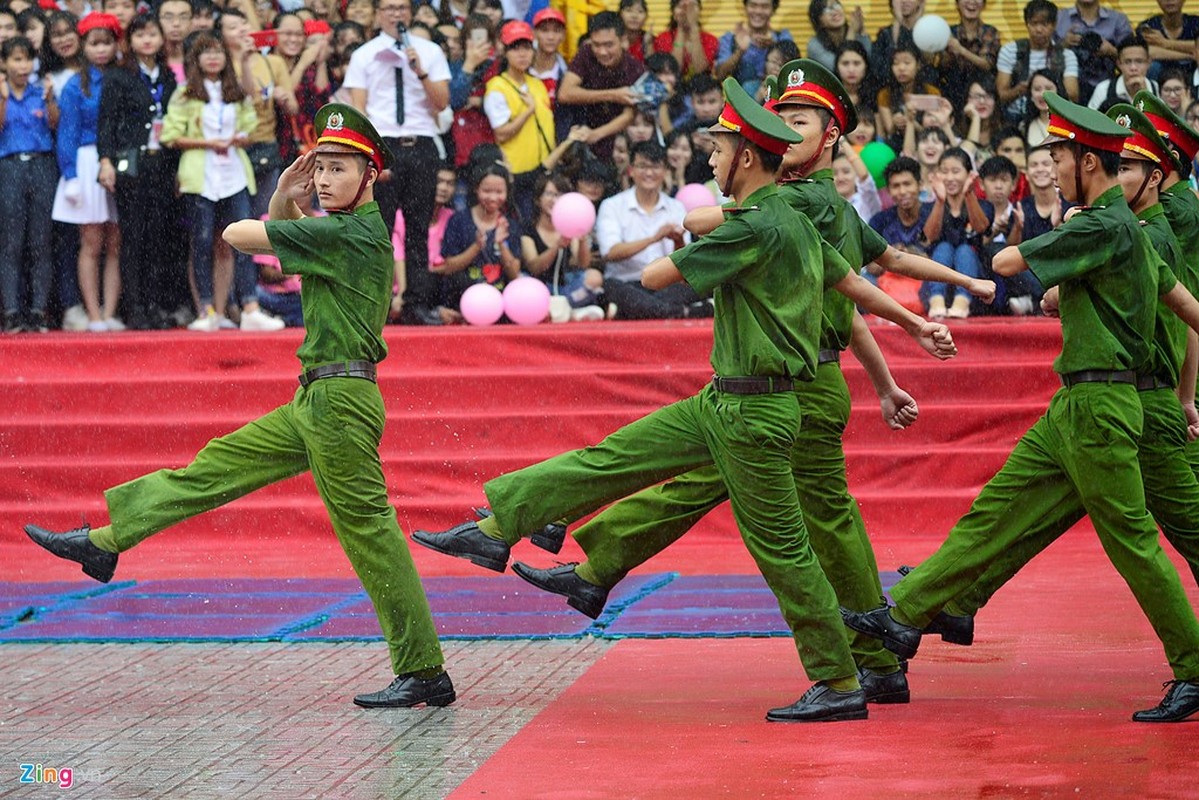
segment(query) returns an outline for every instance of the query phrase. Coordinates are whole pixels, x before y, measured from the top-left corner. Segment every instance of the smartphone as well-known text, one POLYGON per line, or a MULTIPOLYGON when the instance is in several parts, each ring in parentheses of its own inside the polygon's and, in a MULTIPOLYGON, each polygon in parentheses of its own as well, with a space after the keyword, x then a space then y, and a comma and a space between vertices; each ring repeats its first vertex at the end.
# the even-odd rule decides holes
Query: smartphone
POLYGON ((908 97, 906 105, 916 111, 936 111, 940 108, 942 97, 938 95, 920 94, 913 94, 908 97))
POLYGON ((480 44, 487 41, 488 37, 487 31, 482 28, 474 28, 471 33, 470 39, 473 44, 480 44))

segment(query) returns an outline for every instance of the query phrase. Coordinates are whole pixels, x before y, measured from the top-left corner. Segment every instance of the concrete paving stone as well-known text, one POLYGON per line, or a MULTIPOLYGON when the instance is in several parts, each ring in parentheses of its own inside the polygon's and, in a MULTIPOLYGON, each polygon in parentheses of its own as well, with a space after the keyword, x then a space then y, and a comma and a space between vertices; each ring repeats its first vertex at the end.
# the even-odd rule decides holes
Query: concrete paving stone
POLYGON ((445 642, 443 646, 459 700, 445 709, 367 710, 352 705, 353 694, 384 688, 390 680, 385 651, 378 643, 114 644, 4 644, 0 650, 0 798, 43 796, 48 787, 19 784, 21 762, 74 770, 74 796, 110 799, 159 797, 204 799, 271 795, 290 798, 439 798, 451 792, 612 646, 612 641, 587 640, 445 642))

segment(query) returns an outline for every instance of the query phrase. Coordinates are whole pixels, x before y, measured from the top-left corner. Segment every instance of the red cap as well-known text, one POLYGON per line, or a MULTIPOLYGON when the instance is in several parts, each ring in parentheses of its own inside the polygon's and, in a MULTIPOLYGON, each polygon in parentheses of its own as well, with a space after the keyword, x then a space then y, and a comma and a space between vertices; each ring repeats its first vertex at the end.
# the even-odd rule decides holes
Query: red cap
POLYGON ((109 30, 117 39, 121 38, 122 28, 118 19, 114 15, 98 12, 92 12, 82 18, 78 24, 77 30, 80 37, 85 37, 91 30, 102 29, 109 30))
POLYGON ((539 11, 534 15, 532 24, 534 28, 548 21, 553 21, 565 26, 566 22, 565 18, 561 11, 551 7, 547 7, 539 11))
POLYGON ((790 142, 783 141, 758 130, 754 126, 747 124, 731 103, 727 101, 716 123, 707 129, 711 131, 721 131, 738 133, 751 142, 761 147, 768 152, 778 155, 784 155, 790 146, 790 142))
POLYGON ((52 11, 61 10, 56 0, 38 0, 38 7, 43 10, 52 11))
POLYGON ((519 41, 527 41, 531 43, 534 39, 532 27, 527 23, 517 20, 507 22, 502 28, 500 37, 501 41, 504 45, 509 46, 519 41))

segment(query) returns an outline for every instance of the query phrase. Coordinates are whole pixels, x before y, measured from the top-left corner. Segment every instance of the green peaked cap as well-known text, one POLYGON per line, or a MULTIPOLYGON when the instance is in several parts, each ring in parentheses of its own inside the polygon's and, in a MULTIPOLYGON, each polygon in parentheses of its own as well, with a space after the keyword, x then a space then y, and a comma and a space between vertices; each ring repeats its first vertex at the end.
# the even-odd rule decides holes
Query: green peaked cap
POLYGON ((1152 121, 1132 105, 1125 103, 1116 103, 1106 112, 1107 116, 1129 131, 1131 135, 1124 141, 1122 156, 1152 161, 1162 167, 1166 171, 1179 168, 1177 162, 1166 142, 1158 133, 1152 121))
POLYGON ((707 130, 714 132, 737 133, 749 141, 774 154, 783 155, 791 144, 802 142, 804 138, 789 126, 775 113, 758 104, 733 77, 725 78, 722 86, 726 102, 717 122, 707 130))
POLYGON ((349 105, 338 103, 330 103, 321 107, 314 117, 313 127, 317 135, 316 153, 354 153, 367 156, 379 171, 390 168, 394 160, 393 154, 373 125, 362 112, 349 105))
MULTIPOLYGON (((1140 91, 1133 97, 1133 105, 1151 121, 1157 131, 1171 147, 1171 153, 1176 146, 1188 160, 1193 160, 1199 151, 1199 134, 1158 97, 1147 91, 1140 91)), ((1175 155, 1175 163, 1179 170, 1184 172, 1183 165, 1175 155)))
POLYGON ((812 59, 802 58, 793 60, 784 65, 772 84, 771 93, 774 108, 791 104, 810 106, 820 108, 830 112, 836 120, 843 136, 857 127, 856 111, 842 82, 822 64, 812 59))
POLYGON ((1131 135, 1129 131, 1099 111, 1073 103, 1054 92, 1046 92, 1044 97, 1049 107, 1050 115, 1047 137, 1036 147, 1062 142, 1079 144, 1101 150, 1118 153, 1122 152, 1124 139, 1131 135))

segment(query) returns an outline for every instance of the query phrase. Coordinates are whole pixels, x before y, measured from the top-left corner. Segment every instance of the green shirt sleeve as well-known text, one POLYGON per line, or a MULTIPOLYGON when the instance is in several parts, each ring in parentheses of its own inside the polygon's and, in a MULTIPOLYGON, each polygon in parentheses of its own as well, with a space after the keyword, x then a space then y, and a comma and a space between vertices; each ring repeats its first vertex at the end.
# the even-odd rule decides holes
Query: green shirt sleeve
POLYGON ((824 268, 824 280, 823 285, 826 290, 843 280, 852 270, 851 266, 835 247, 834 248, 827 240, 820 238, 824 268))
POLYGON ((863 260, 863 266, 875 261, 884 255, 889 245, 885 239, 876 231, 862 221, 859 225, 863 260))
POLYGON ((282 272, 286 274, 311 275, 329 278, 344 270, 344 256, 342 245, 342 224, 339 215, 332 214, 325 217, 306 217, 295 220, 272 220, 265 223, 268 238, 275 253, 279 258, 282 272))
POLYGON ((727 220, 701 239, 671 253, 669 257, 682 274, 687 282, 698 294, 707 295, 718 286, 731 281, 744 269, 756 263, 758 250, 761 244, 755 235, 753 228, 740 217, 734 217, 727 220))
POLYGON ((1048 288, 1058 285, 1064 281, 1084 274, 1095 267, 1110 262, 1118 241, 1105 227, 1103 215, 1092 211, 1086 211, 1079 214, 1056 229, 1019 244, 1017 248, 1043 287, 1048 288))

